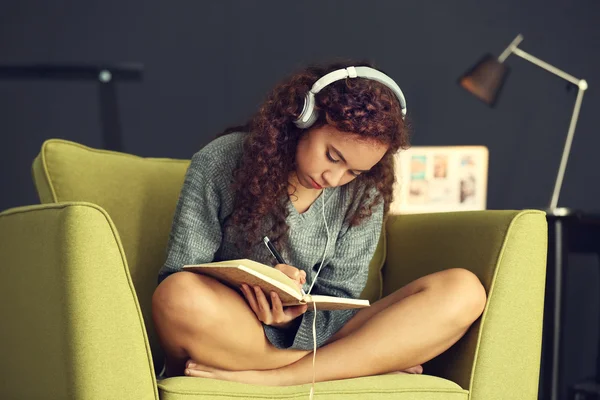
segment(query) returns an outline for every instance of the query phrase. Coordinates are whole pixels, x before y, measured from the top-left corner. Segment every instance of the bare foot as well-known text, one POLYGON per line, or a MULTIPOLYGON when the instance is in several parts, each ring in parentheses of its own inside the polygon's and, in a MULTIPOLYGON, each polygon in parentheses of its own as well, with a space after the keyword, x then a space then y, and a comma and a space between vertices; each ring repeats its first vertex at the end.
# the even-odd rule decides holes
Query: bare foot
POLYGON ((423 369, 422 365, 416 365, 416 366, 405 369, 404 372, 411 374, 421 374, 423 373, 423 369))
POLYGON ((416 365, 418 366, 411 367, 401 371, 396 371, 388 373, 389 374, 422 374, 423 372, 423 367, 420 365, 416 365))
POLYGON ((233 371, 224 370, 200 364, 191 360, 186 363, 184 374, 187 376, 208 378, 229 381, 252 384, 271 386, 278 386, 284 384, 278 380, 276 370, 267 370, 263 371, 259 370, 233 371))

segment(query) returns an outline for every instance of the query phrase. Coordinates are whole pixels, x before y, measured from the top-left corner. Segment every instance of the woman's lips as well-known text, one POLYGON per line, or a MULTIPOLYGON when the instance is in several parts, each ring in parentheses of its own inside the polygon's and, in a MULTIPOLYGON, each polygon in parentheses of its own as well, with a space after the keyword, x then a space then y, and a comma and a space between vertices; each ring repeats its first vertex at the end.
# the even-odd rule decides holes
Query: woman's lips
POLYGON ((321 186, 314 181, 314 179, 310 178, 311 183, 314 188, 317 189, 322 189, 322 186, 321 186))

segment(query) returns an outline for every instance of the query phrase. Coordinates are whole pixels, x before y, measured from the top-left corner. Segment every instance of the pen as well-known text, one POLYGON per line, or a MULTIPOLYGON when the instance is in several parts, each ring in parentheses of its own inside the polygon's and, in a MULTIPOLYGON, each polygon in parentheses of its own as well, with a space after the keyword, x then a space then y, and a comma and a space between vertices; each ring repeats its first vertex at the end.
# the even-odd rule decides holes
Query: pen
POLYGON ((286 262, 279 253, 266 235, 263 240, 267 247, 271 253, 276 259, 280 264, 287 264, 286 262))
MULTIPOLYGON (((276 259, 280 264, 287 264, 287 263, 280 254, 271 242, 267 236, 266 235, 263 239, 263 240, 265 244, 271 253, 276 259)), ((306 295, 301 285, 300 287, 302 294, 302 295, 306 295)))

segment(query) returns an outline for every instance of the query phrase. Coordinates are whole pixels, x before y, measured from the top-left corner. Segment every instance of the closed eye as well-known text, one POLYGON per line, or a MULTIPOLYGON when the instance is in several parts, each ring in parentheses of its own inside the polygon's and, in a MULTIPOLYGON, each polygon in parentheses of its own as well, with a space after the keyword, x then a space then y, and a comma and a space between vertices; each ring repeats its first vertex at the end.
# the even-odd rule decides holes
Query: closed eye
MULTIPOLYGON (((327 150, 326 155, 330 162, 335 163, 341 162, 339 161, 341 160, 334 159, 331 155, 329 151, 328 152, 327 150)), ((353 171, 349 171, 349 172, 352 176, 357 177, 361 174, 353 171)))
POLYGON ((341 160, 334 159, 331 155, 329 151, 327 151, 326 154, 327 158, 332 162, 335 163, 337 163, 341 160))

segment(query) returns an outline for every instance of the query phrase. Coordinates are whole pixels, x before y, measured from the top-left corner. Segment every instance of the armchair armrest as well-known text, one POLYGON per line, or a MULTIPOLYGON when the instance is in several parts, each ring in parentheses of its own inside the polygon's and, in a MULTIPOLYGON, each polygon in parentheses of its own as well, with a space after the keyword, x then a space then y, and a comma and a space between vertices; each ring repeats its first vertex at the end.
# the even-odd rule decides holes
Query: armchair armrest
POLYGON ((482 211, 391 216, 387 223, 387 253, 383 272, 384 296, 422 276, 445 269, 457 267, 468 269, 477 275, 486 289, 488 300, 483 314, 457 344, 425 366, 426 373, 447 378, 470 390, 471 399, 537 399, 540 362, 547 248, 547 224, 544 212, 534 210, 516 211, 501 211, 482 211))
POLYGON ((0 213, 0 305, 0 320, 3 326, 0 342, 0 358, 3 362, 0 374, 0 398, 103 399, 113 398, 158 399, 152 358, 141 313, 118 234, 108 214, 97 205, 80 202, 64 203, 18 207, 0 213))

